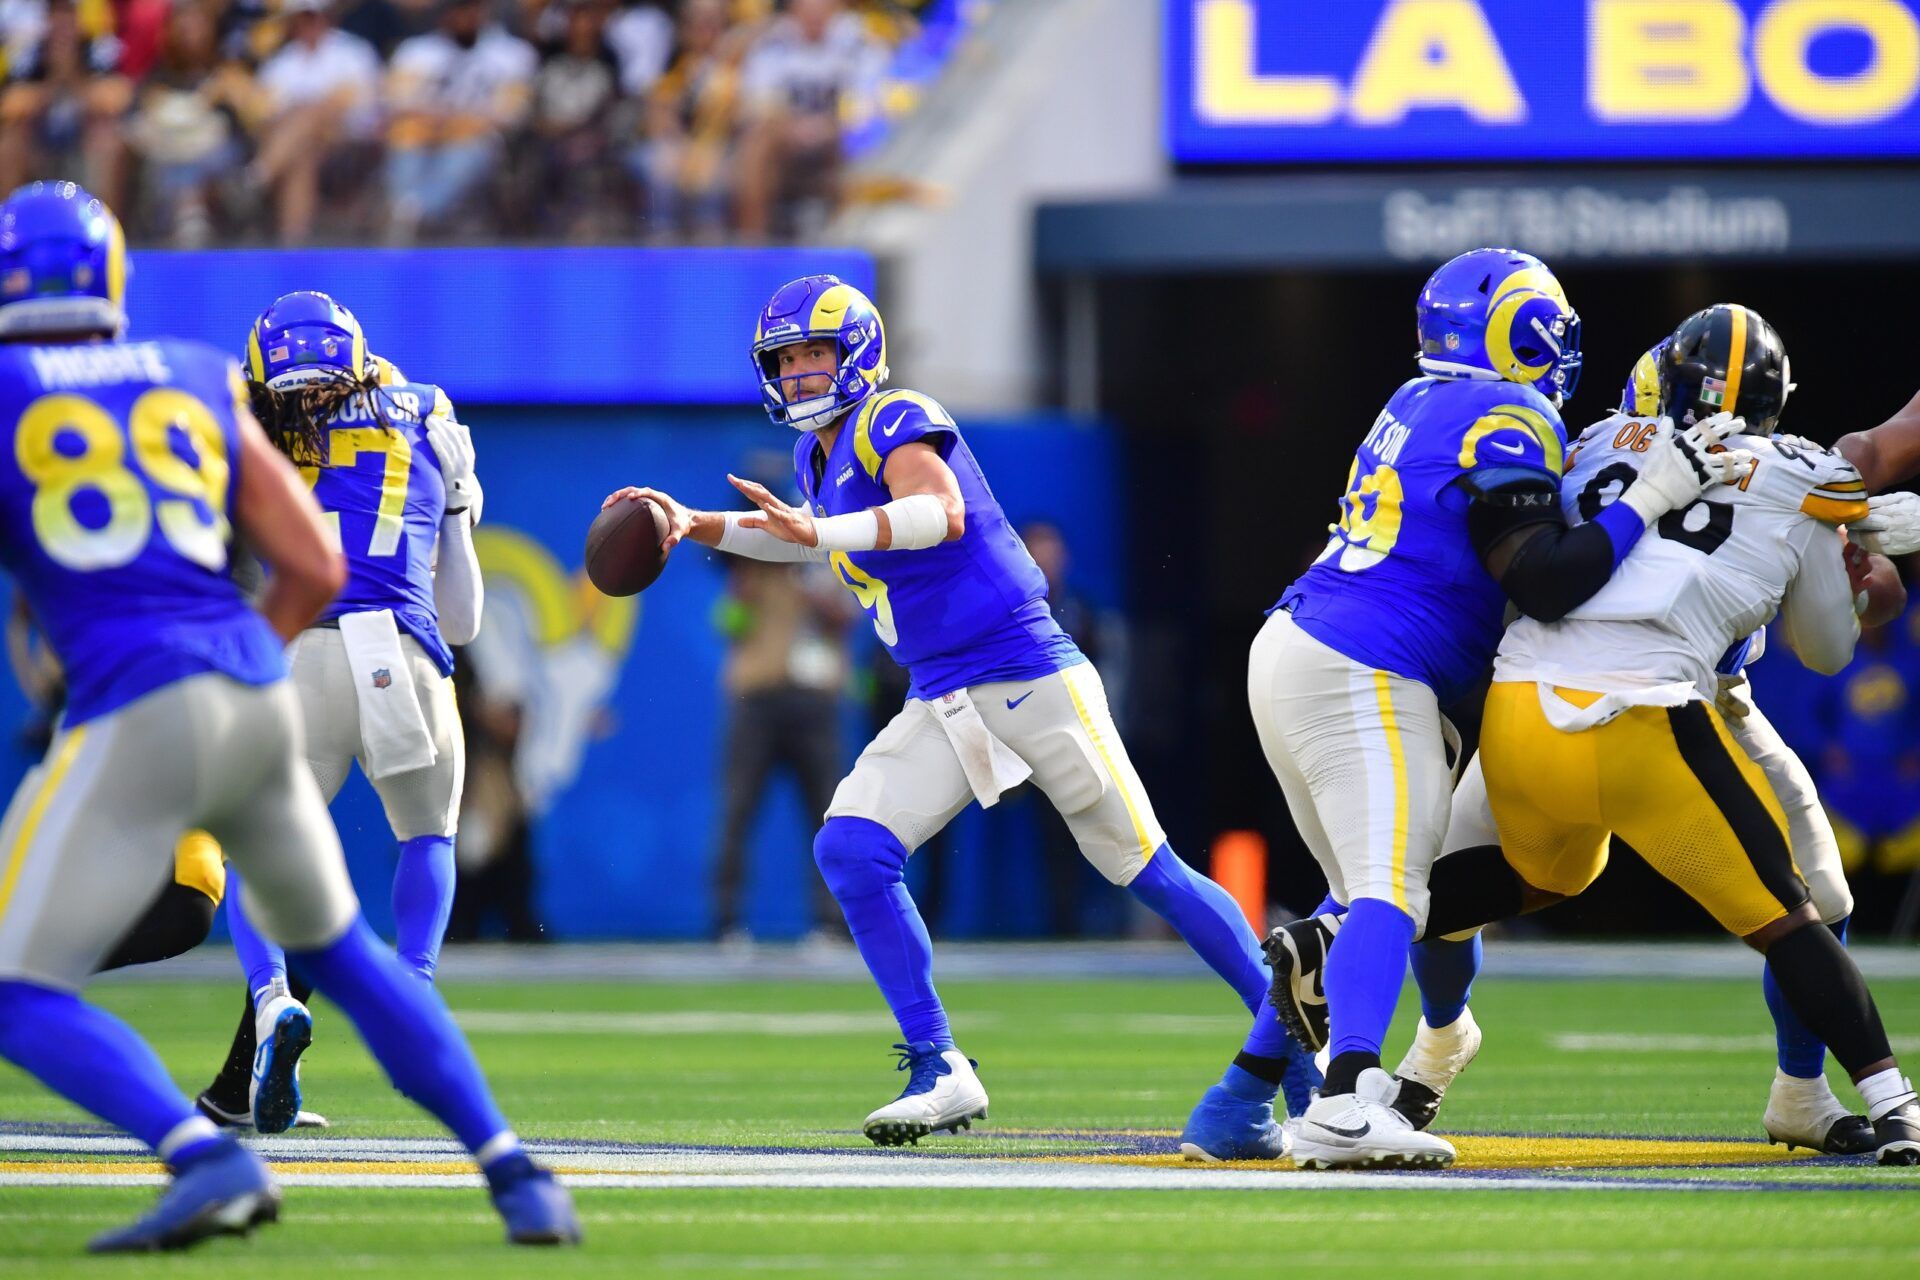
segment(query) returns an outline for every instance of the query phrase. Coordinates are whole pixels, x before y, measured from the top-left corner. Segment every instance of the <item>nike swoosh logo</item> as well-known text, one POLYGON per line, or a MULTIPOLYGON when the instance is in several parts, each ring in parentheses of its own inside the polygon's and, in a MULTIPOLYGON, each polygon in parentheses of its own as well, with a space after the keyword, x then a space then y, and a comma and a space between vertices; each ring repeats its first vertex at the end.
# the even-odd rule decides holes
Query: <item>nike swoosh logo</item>
POLYGON ((1364 1124, 1356 1129, 1348 1129, 1330 1125, 1323 1122, 1314 1122, 1319 1129, 1334 1135, 1350 1139, 1357 1139, 1365 1136, 1370 1132, 1371 1124, 1364 1124))
POLYGON ((1525 452, 1525 446, 1520 444, 1508 444, 1497 441, 1488 441, 1491 447, 1519 456, 1525 452))
POLYGON ((897 420, 895 423, 883 428, 881 433, 885 436, 890 437, 895 434, 900 423, 897 420))
POLYGON ((1032 696, 1033 691, 1030 690, 1017 699, 1010 699, 1005 702, 1008 710, 1015 710, 1019 705, 1032 696))

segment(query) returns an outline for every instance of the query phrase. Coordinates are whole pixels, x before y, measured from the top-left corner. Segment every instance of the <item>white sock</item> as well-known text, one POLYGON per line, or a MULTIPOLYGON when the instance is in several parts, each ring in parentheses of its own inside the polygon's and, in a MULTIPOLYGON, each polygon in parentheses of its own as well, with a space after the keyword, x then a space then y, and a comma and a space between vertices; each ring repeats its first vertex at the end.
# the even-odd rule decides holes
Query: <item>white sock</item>
POLYGON ((1897 1067, 1885 1069, 1856 1083, 1856 1087, 1867 1106, 1869 1121, 1876 1121, 1917 1097, 1911 1083, 1902 1076, 1897 1067))
POLYGON ((475 1154, 475 1161, 483 1170, 498 1160, 522 1152, 522 1146, 516 1134, 510 1130, 504 1130, 487 1141, 475 1154))
POLYGON ((175 1125, 162 1140, 156 1151, 163 1162, 172 1164, 176 1154, 194 1144, 219 1137, 219 1130, 212 1122, 203 1116, 197 1114, 175 1125))

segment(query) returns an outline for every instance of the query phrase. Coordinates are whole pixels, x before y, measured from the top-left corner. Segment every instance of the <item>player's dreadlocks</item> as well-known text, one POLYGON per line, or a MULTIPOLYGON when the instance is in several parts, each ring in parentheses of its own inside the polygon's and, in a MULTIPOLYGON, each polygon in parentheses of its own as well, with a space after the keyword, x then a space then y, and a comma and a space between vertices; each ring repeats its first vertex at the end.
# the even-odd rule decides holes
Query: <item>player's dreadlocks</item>
POLYGON ((259 381, 249 383, 252 410, 277 448, 299 466, 327 466, 326 431, 335 417, 356 397, 361 398, 374 422, 382 428, 393 429, 381 398, 373 393, 381 386, 377 374, 371 371, 359 380, 344 376, 324 382, 275 391, 259 381))

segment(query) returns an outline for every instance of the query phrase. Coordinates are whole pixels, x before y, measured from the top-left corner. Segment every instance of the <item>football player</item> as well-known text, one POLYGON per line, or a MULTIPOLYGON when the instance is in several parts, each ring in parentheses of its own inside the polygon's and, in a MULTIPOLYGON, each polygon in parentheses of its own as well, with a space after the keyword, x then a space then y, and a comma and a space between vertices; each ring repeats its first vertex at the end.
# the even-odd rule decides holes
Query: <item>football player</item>
MULTIPOLYGON (((306 728, 306 759, 329 802, 358 762, 379 795, 400 848, 392 895, 399 955, 419 975, 432 981, 455 890, 454 839, 464 768, 464 745, 453 700, 451 646, 472 642, 480 622, 484 594, 471 534, 481 505, 470 436, 439 387, 405 382, 393 366, 370 355, 357 318, 326 294, 299 291, 277 299, 255 322, 246 341, 251 404, 275 445, 300 467, 347 559, 347 586, 290 648, 291 673, 306 728)), ((283 1132, 301 1116, 298 1063, 313 1034, 304 985, 289 977, 283 952, 253 929, 236 897, 228 909, 229 923, 248 982, 244 1012, 224 1067, 197 1101, 203 1112, 225 1124, 250 1124, 261 1133, 283 1132)))
MULTIPOLYGON (((1575 895, 1603 870, 1613 832, 1766 958, 1774 998, 1787 1005, 1806 1039, 1831 1048, 1863 1096, 1881 1163, 1920 1164, 1920 1105, 1895 1060, 1866 984, 1822 916, 1839 919, 1850 905, 1836 862, 1804 825, 1791 823, 1778 794, 1812 805, 1811 782, 1788 782, 1755 760, 1770 746, 1763 737, 1744 744, 1713 705, 1727 657, 1774 614, 1803 664, 1830 675, 1848 663, 1859 628, 1838 525, 1870 517, 1864 483, 1847 459, 1802 441, 1768 436, 1791 386, 1779 337, 1757 312, 1725 304, 1696 314, 1679 327, 1660 358, 1663 416, 1686 422, 1724 414, 1730 405, 1753 415, 1754 432, 1733 439, 1758 458, 1751 472, 1670 518, 1602 592, 1557 623, 1518 620, 1501 643, 1482 733, 1484 784, 1499 844, 1468 849, 1439 863, 1430 929, 1466 929, 1575 895), (1796 861, 1803 849, 1825 859, 1822 889, 1815 893, 1796 861)), ((1563 491, 1576 519, 1597 519, 1645 464, 1645 452, 1667 421, 1615 417, 1583 434, 1563 491)), ((1823 1083, 1795 1077, 1770 1098, 1767 1126, 1776 1139, 1857 1150, 1856 1132, 1823 1083)), ((1782 1024, 1783 1046, 1797 1028, 1782 1024)))
MULTIPOLYGON (((1649 437, 1646 463, 1608 514, 1570 528, 1559 507, 1565 437, 1557 406, 1573 391, 1580 367, 1579 322, 1558 281, 1539 259, 1508 249, 1481 249, 1454 258, 1429 278, 1416 307, 1421 375, 1399 388, 1359 445, 1328 546, 1307 573, 1284 590, 1249 655, 1248 694, 1262 745, 1302 835, 1330 881, 1329 909, 1346 907, 1346 923, 1324 964, 1325 1001, 1331 1016, 1331 1051, 1323 1091, 1299 1121, 1292 1144, 1295 1160, 1311 1167, 1447 1166, 1455 1151, 1390 1108, 1399 1086, 1380 1066, 1379 1052, 1428 903, 1427 878, 1447 827, 1453 779, 1448 742, 1459 742, 1441 710, 1484 679, 1510 603, 1534 618, 1557 619, 1598 591, 1651 524, 1694 501, 1741 459, 1713 451, 1716 426, 1649 437)), ((1278 987, 1309 958, 1270 946, 1278 987)))
POLYGON ((534 1244, 579 1238, 567 1193, 524 1154, 438 994, 374 939, 360 915, 336 835, 302 754, 300 721, 282 653, 344 584, 345 568, 297 471, 277 453, 253 417, 234 361, 200 343, 122 341, 125 244, 112 212, 72 183, 33 183, 0 205, 0 418, 11 424, 12 447, 0 452, 0 555, 61 659, 71 690, 65 717, 42 763, 21 782, 0 831, 0 1054, 76 1105, 138 1137, 175 1177, 147 1216, 91 1242, 97 1252, 174 1248, 275 1218, 281 1194, 263 1162, 196 1112, 151 1049, 127 1026, 76 993, 175 870, 175 844, 187 829, 205 828, 245 876, 248 910, 351 1019, 398 1088, 446 1123, 481 1164, 512 1240, 534 1244), (236 528, 272 571, 256 612, 229 576, 228 528, 236 528))
MULTIPOLYGON (((1808 770, 1752 701, 1745 668, 1764 653, 1766 633, 1761 629, 1728 650, 1716 667, 1716 706, 1738 746, 1763 770, 1788 820, 1792 853, 1821 919, 1843 942, 1853 904, 1833 832, 1808 770)), ((1431 929, 1412 954, 1424 1015, 1405 1059, 1395 1073, 1401 1085, 1393 1105, 1421 1129, 1431 1124, 1446 1091, 1479 1050, 1480 1035, 1465 1004, 1479 965, 1479 939, 1436 938, 1431 929), (1462 1017, 1464 1033, 1446 1031, 1462 1017)), ((1860 1154, 1878 1149, 1871 1124, 1835 1098, 1824 1074, 1825 1045, 1793 1012, 1770 969, 1763 967, 1763 992, 1776 1027, 1777 1067, 1762 1122, 1770 1140, 1834 1154, 1860 1154)), ((1434 896, 1444 916, 1451 880, 1481 860, 1495 866, 1501 857, 1478 754, 1469 760, 1454 796, 1452 817, 1433 879, 1434 896)), ((1774 428, 1792 385, 1784 347, 1775 342, 1749 342, 1740 403, 1729 409, 1749 417, 1754 428, 1774 428), (1779 387, 1778 404, 1767 398, 1779 387)), ((1671 340, 1664 340, 1635 363, 1616 412, 1584 433, 1595 439, 1643 433, 1660 418, 1660 364, 1671 340)), ((1848 569, 1864 623, 1877 626, 1899 615, 1907 599, 1897 570, 1887 558, 1849 546, 1848 569)), ((1296 936, 1291 946, 1298 955, 1318 957, 1342 923, 1337 912, 1282 927, 1296 936)), ((1276 995, 1307 1021, 1310 1037, 1326 1024, 1317 1011, 1311 972, 1301 971, 1276 995)), ((1849 486, 1811 503, 1828 516, 1858 516, 1858 491, 1849 486)), ((1810 441, 1772 431, 1788 448, 1824 453, 1810 441)))
POLYGON ((1031 778, 1061 813, 1088 861, 1167 920, 1255 1013, 1255 1030, 1235 1069, 1234 1142, 1248 1154, 1279 1155, 1283 1138, 1271 1105, 1284 1079, 1292 1101, 1304 1106, 1312 1066, 1263 1007, 1265 970, 1252 929, 1226 892, 1188 867, 1171 851, 1109 714, 1100 678, 1048 610, 1046 581, 1005 517, 952 417, 931 397, 906 389, 883 390, 889 372, 882 318, 864 294, 831 276, 808 276, 781 287, 759 315, 751 351, 769 417, 800 432, 793 458, 803 504, 789 507, 758 484, 729 478, 758 508, 750 513, 693 511, 654 489, 623 488, 605 503, 651 498, 669 517, 668 547, 684 539, 760 560, 828 562, 868 615, 880 640, 912 676, 909 700, 838 787, 815 842, 816 863, 847 918, 852 937, 901 1028, 900 1063, 909 1080, 898 1098, 868 1115, 863 1130, 876 1145, 895 1145, 969 1124, 987 1113, 988 1093, 955 1040, 933 981, 930 937, 902 878, 909 854, 975 800, 991 806, 1004 790, 1031 778))

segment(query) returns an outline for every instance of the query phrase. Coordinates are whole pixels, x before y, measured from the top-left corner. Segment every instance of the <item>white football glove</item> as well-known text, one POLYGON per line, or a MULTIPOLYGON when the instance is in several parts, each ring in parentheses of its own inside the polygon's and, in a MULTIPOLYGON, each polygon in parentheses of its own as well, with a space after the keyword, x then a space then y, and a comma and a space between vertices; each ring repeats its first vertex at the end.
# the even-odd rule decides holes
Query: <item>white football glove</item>
POLYGON ((1717 689, 1714 705, 1724 719, 1731 721, 1742 721, 1750 714, 1752 707, 1748 692, 1748 681, 1743 673, 1729 674, 1716 672, 1717 689))
POLYGON ((423 424, 429 443, 438 459, 447 491, 446 513, 450 515, 468 511, 477 525, 481 496, 475 472, 476 454, 469 428, 444 414, 435 413, 428 416, 423 424))
POLYGON ((1730 436, 1744 431, 1744 420, 1723 411, 1682 430, 1665 423, 1635 481, 1620 496, 1649 526, 1669 512, 1689 505, 1714 488, 1740 480, 1751 468, 1755 457, 1747 450, 1710 451, 1730 436))
POLYGON ((1903 556, 1920 550, 1920 494, 1902 491, 1871 496, 1868 517, 1847 527, 1847 538, 1871 554, 1903 556))

